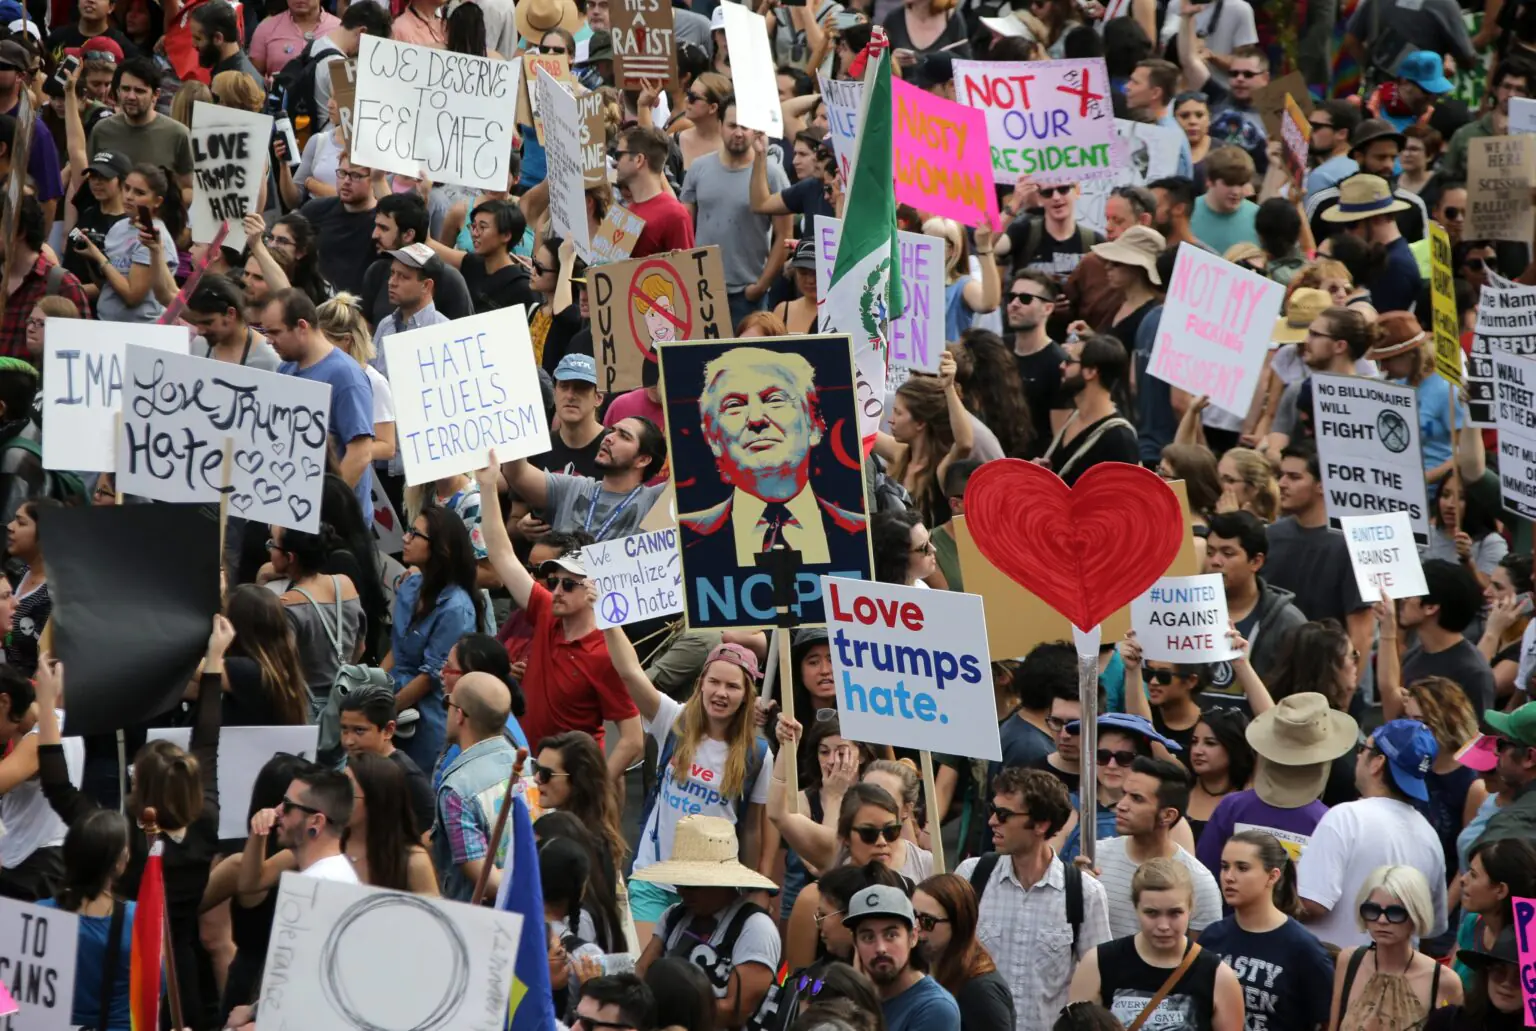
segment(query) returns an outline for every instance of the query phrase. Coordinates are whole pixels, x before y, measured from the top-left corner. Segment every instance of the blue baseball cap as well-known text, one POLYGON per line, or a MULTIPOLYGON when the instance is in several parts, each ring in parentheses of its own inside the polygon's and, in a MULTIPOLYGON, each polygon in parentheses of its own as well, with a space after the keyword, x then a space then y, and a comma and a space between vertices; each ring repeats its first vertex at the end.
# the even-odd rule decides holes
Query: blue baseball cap
MULTIPOLYGON (((1171 752, 1181 751, 1182 747, 1178 742, 1160 733, 1149 720, 1138 715, 1123 713, 1104 713, 1097 716, 1097 727, 1101 732, 1107 729, 1127 732, 1161 744, 1171 752)), ((1075 720, 1068 723, 1065 728, 1069 734, 1080 733, 1080 721, 1075 720)))
POLYGON ((553 378, 557 382, 576 380, 596 385, 597 381, 596 365, 592 356, 573 352, 561 358, 554 372, 553 378))
POLYGON ((1399 719, 1384 723, 1373 732, 1371 739, 1375 749, 1386 757, 1389 774, 1397 787, 1412 798, 1422 801, 1429 801, 1425 778, 1438 756, 1438 745, 1432 733, 1419 720, 1399 719))
POLYGON ((1413 83, 1426 92, 1435 95, 1450 93, 1454 87, 1453 83, 1444 76, 1444 63, 1441 55, 1432 51, 1418 50, 1404 57, 1398 66, 1397 76, 1413 83))

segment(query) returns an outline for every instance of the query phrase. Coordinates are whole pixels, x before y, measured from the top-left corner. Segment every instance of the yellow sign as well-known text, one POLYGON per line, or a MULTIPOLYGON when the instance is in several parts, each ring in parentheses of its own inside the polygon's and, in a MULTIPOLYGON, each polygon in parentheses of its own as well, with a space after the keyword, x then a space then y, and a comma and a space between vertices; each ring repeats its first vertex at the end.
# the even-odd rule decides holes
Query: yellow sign
POLYGON ((1431 268, 1432 306, 1436 361, 1436 368, 1440 376, 1459 388, 1463 381, 1463 364, 1460 343, 1460 327, 1454 293, 1451 246, 1446 230, 1436 222, 1429 225, 1431 268))

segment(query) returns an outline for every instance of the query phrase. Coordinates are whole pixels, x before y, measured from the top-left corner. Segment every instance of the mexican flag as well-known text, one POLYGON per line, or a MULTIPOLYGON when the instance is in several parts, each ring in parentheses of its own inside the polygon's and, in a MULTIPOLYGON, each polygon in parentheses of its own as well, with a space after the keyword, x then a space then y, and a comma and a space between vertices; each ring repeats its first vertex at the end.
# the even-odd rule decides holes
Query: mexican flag
POLYGON ((860 433, 868 453, 882 416, 885 397, 887 333, 889 321, 902 311, 893 162, 893 125, 891 51, 882 29, 876 28, 865 70, 862 101, 830 286, 821 301, 822 330, 847 334, 852 338, 857 376, 856 396, 859 407, 860 433))

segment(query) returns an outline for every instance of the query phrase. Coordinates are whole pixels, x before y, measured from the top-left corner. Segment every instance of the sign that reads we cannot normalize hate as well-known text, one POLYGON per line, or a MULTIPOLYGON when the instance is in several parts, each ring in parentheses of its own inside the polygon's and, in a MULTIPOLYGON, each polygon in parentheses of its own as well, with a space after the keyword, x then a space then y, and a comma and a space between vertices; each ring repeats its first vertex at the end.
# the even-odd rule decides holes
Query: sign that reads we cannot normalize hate
POLYGON ((596 587, 598 598, 594 611, 599 629, 683 613, 682 572, 678 551, 676 527, 638 534, 585 546, 581 551, 582 561, 596 587))
POLYGON ((1316 436, 1328 517, 1336 523, 1345 516, 1370 515, 1402 510, 1408 512, 1417 544, 1428 544, 1427 504, 1419 431, 1417 395, 1413 388, 1359 377, 1314 373, 1312 379, 1316 436))

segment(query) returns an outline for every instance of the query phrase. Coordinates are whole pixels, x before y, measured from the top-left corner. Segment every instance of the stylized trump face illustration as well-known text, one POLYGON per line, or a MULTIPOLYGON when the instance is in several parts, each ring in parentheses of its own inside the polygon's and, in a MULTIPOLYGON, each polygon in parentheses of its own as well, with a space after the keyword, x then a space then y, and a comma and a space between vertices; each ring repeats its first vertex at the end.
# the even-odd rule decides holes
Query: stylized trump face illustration
POLYGON ((703 392, 700 401, 704 436, 726 481, 765 500, 786 500, 794 497, 807 482, 811 450, 821 441, 825 429, 819 409, 811 364, 804 357, 751 347, 736 347, 710 362, 705 369, 703 392))

